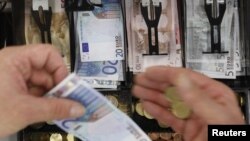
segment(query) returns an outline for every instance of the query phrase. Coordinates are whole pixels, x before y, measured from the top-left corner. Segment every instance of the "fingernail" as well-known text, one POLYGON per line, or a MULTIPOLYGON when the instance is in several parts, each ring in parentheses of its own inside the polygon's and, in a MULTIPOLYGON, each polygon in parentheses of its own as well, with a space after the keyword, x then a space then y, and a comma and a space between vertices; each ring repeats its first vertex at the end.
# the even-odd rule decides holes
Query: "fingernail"
POLYGON ((85 108, 81 105, 79 104, 77 104, 73 106, 70 111, 70 115, 73 117, 78 117, 82 116, 85 112, 85 108))
POLYGON ((178 78, 178 85, 180 89, 182 92, 183 93, 189 91, 193 88, 193 84, 189 77, 187 75, 183 74, 181 74, 178 78))

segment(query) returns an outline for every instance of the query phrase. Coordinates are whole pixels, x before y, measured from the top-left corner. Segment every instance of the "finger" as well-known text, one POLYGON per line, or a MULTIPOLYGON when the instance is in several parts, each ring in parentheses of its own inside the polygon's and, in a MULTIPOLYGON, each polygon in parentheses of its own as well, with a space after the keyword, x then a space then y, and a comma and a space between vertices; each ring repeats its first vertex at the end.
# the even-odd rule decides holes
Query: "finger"
POLYGON ((34 87, 29 87, 28 92, 28 94, 32 94, 31 95, 36 97, 40 97, 44 95, 46 91, 45 89, 41 87, 37 87, 33 86, 34 87))
MULTIPOLYGON (((162 67, 152 67, 148 69, 147 69, 145 73, 144 74, 144 81, 149 82, 158 84, 163 83, 167 83, 170 85, 176 85, 182 82, 177 82, 177 77, 178 79, 180 75, 184 75, 188 76, 192 80, 194 84, 208 92, 209 96, 210 96, 215 99, 223 96, 225 99, 224 101, 228 100, 232 102, 235 102, 235 96, 232 91, 232 90, 222 83, 214 80, 204 75, 194 71, 187 69, 182 68, 162 67)), ((159 87, 158 90, 163 90, 165 89, 159 87)))
POLYGON ((182 120, 178 119, 166 108, 156 104, 149 101, 142 101, 142 104, 145 110, 152 116, 156 118, 159 122, 165 124, 163 125, 168 125, 172 127, 176 132, 180 132, 181 133, 183 131, 185 122, 182 120))
POLYGON ((36 122, 50 121, 54 120, 70 118, 74 118, 79 117, 83 115, 85 111, 84 107, 80 104, 76 102, 69 100, 65 99, 53 98, 37 98, 34 100, 36 103, 37 107, 33 107, 32 110, 32 119, 30 119, 31 121, 36 122))
POLYGON ((147 78, 145 74, 146 73, 141 73, 143 74, 138 74, 135 78, 134 80, 135 84, 142 86, 149 89, 152 89, 164 92, 165 90, 169 85, 168 83, 163 82, 153 81, 147 78))
POLYGON ((152 89, 148 89, 144 87, 138 86, 140 85, 135 85, 133 88, 132 92, 134 96, 139 98, 140 99, 153 102, 154 103, 156 103, 164 107, 166 107, 166 108, 170 106, 170 104, 166 99, 164 94, 158 91, 156 91, 152 89))
POLYGON ((61 81, 68 73, 67 69, 61 56, 57 50, 53 47, 50 45, 39 44, 41 45, 34 45, 22 46, 14 48, 6 49, 4 53, 9 54, 11 55, 7 58, 11 58, 12 62, 11 64, 14 64, 17 68, 20 73, 21 73, 25 80, 29 80, 32 72, 34 71, 32 70, 38 70, 42 69, 47 71, 51 76, 53 79, 54 83, 57 83, 61 81))
POLYGON ((30 77, 29 83, 33 86, 37 87, 41 87, 47 90, 51 89, 54 85, 53 78, 51 77, 51 73, 50 75, 47 71, 43 70, 33 70, 33 71, 30 77))
POLYGON ((223 111, 224 110, 220 104, 219 104, 214 100, 210 97, 196 85, 193 82, 188 76, 184 75, 180 75, 176 82, 178 92, 182 99, 187 105, 187 106, 191 108, 194 113, 200 117, 208 122, 215 121, 219 119, 220 119, 221 111, 223 111), (214 115, 219 115, 215 117, 214 115))
POLYGON ((64 78, 65 78, 68 73, 67 69, 60 54, 59 53, 55 48, 50 45, 37 45, 36 47, 32 47, 32 50, 29 51, 33 53, 33 55, 28 56, 31 58, 29 58, 32 64, 35 68, 40 69, 45 68, 49 73, 53 74, 54 81, 56 84, 62 80, 64 78), (35 55, 37 57, 32 57, 35 55))

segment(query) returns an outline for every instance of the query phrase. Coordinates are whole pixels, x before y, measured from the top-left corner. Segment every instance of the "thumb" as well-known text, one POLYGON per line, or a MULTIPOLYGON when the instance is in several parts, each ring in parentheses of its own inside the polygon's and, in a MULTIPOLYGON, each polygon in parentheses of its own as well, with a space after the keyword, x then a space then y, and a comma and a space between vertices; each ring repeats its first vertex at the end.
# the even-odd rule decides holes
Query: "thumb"
POLYGON ((85 112, 85 108, 79 103, 75 102, 71 100, 66 99, 54 98, 40 98, 36 100, 36 105, 40 105, 35 108, 33 108, 33 113, 35 113, 33 117, 33 122, 39 122, 56 120, 70 118, 74 118, 82 116, 85 112))
POLYGON ((214 116, 215 115, 220 115, 221 107, 217 102, 212 99, 209 95, 197 86, 187 75, 183 74, 181 75, 179 75, 179 77, 177 79, 178 82, 176 83, 177 87, 177 89, 179 92, 180 96, 185 103, 186 103, 188 107, 192 109, 193 113, 202 118, 208 122, 213 122, 215 117, 216 117, 218 121, 218 117, 214 116))

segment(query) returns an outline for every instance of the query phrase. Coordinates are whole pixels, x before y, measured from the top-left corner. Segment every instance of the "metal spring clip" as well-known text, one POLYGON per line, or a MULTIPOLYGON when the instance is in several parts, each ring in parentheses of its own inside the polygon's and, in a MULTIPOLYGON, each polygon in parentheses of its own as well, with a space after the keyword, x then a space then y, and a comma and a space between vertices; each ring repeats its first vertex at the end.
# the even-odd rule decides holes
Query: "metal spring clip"
POLYGON ((39 28, 41 33, 42 43, 47 43, 51 44, 52 43, 51 36, 51 30, 50 32, 52 17, 52 10, 50 6, 49 9, 50 10, 44 10, 44 7, 40 6, 39 6, 38 10, 33 10, 32 8, 31 13, 35 21, 39 28))
POLYGON ((89 0, 65 0, 65 7, 66 11, 93 11, 95 7, 95 6, 100 7, 104 6, 101 4, 95 4, 93 3, 89 0))
POLYGON ((148 32, 149 50, 149 54, 145 54, 148 55, 167 55, 165 54, 159 54, 158 31, 158 26, 160 19, 162 11, 162 5, 160 1, 159 6, 156 6, 156 4, 154 4, 153 0, 150 0, 149 3, 149 11, 148 13, 148 8, 147 6, 143 6, 143 3, 141 3, 141 12, 144 19, 148 28, 148 32), (149 13, 150 11, 150 15, 149 13))
POLYGON ((220 53, 218 54, 228 53, 228 51, 221 51, 221 25, 226 9, 226 4, 225 0, 205 0, 205 10, 209 21, 211 26, 211 52, 202 52, 205 54, 211 54, 220 53))

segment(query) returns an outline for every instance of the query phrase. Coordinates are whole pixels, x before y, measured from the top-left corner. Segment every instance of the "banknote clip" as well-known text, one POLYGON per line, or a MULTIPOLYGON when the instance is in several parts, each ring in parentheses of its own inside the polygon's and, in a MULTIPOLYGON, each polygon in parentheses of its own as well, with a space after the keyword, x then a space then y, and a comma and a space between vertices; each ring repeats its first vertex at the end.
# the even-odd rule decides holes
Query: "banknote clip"
POLYGON ((65 0, 65 7, 66 11, 93 11, 95 7, 95 6, 100 7, 104 6, 101 4, 92 3, 90 0, 65 0))
POLYGON ((48 1, 49 0, 40 0, 37 4, 37 0, 33 0, 31 13, 34 20, 38 26, 40 30, 41 33, 42 43, 47 43, 51 44, 52 43, 51 38, 51 32, 50 30, 52 18, 52 10, 50 6, 49 8, 48 1), (41 4, 40 1, 43 1, 41 4))
POLYGON ((7 5, 7 1, 0 1, 0 12, 2 12, 6 6, 7 5))
POLYGON ((160 54, 159 51, 158 34, 158 26, 160 19, 162 11, 162 6, 161 2, 157 1, 158 2, 151 0, 147 1, 142 1, 141 6, 141 12, 144 19, 148 28, 148 38, 149 50, 149 54, 143 54, 146 55, 168 55, 166 54, 160 54))
POLYGON ((205 11, 207 15, 209 22, 211 26, 211 51, 209 52, 202 52, 205 54, 213 54, 217 53, 221 54, 228 53, 228 51, 222 51, 221 48, 221 25, 226 9, 226 4, 225 0, 205 0, 205 11))

